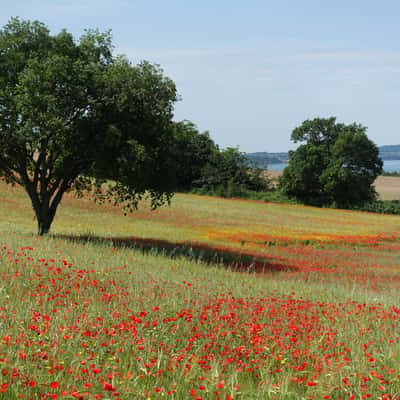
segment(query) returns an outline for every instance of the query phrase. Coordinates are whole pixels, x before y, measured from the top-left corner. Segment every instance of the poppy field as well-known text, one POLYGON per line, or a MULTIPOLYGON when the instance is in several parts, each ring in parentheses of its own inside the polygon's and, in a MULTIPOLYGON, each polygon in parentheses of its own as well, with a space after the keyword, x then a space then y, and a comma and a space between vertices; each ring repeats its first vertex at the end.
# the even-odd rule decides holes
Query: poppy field
POLYGON ((151 212, 144 204, 138 212, 124 217, 121 209, 67 196, 61 204, 49 237, 37 237, 32 211, 24 192, 0 183, 0 399, 395 399, 400 398, 400 217, 241 200, 229 200, 191 195, 175 195, 170 206, 151 212))

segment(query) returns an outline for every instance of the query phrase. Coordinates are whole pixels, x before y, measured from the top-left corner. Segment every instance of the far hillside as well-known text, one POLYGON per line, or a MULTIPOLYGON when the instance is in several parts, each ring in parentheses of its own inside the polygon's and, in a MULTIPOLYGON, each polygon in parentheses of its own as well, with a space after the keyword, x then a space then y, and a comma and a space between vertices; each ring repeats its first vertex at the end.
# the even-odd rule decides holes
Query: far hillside
MULTIPOLYGON (((288 160, 288 152, 255 152, 253 153, 247 153, 246 155, 249 159, 253 161, 261 168, 266 168, 269 164, 273 164, 286 163, 288 160)), ((379 147, 380 156, 382 160, 400 160, 400 145, 385 145, 379 147)))
POLYGON ((381 155, 382 160, 400 160, 400 145, 387 145, 379 147, 380 157, 381 155))

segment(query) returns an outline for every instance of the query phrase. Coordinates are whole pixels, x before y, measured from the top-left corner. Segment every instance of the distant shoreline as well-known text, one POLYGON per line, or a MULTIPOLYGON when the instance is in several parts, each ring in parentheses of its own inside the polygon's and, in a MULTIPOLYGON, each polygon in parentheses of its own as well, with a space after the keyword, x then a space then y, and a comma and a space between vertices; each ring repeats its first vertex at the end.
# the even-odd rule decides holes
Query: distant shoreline
MULTIPOLYGON (((248 152, 250 153, 245 153, 246 157, 261 168, 273 170, 279 170, 284 169, 287 164, 289 156, 288 152, 248 152)), ((397 145, 383 145, 378 147, 380 157, 384 163, 384 172, 400 172, 400 144, 397 145)))
MULTIPOLYGON (((375 180, 374 185, 376 190, 382 200, 400 200, 400 177, 392 176, 380 176, 375 180)), ((283 172, 280 170, 266 170, 267 176, 276 181, 283 172)))
MULTIPOLYGON (((396 172, 400 172, 400 159, 394 159, 390 160, 383 160, 383 164, 384 164, 383 168, 385 172, 391 173, 396 172)), ((288 164, 287 162, 283 162, 277 163, 278 162, 267 163, 267 170, 276 171, 282 171, 288 164)), ((263 165, 259 167, 263 168, 263 165)))

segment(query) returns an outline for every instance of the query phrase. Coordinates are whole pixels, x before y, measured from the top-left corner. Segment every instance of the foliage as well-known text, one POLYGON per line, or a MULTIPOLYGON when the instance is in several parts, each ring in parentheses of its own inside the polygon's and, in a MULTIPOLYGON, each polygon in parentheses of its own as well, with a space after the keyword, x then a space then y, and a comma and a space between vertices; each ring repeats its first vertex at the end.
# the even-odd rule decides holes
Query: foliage
POLYGON ((391 172, 389 171, 383 171, 381 175, 384 176, 400 177, 400 172, 396 171, 391 172))
POLYGON ((115 203, 124 203, 128 209, 136 208, 139 201, 148 190, 154 208, 170 200, 174 183, 171 157, 166 149, 170 148, 172 109, 177 97, 174 83, 163 75, 160 68, 145 62, 135 66, 122 56, 116 57, 112 55, 113 48, 110 34, 89 30, 76 42, 70 33, 64 30, 53 37, 45 25, 39 22, 22 21, 14 18, 0 31, 0 173, 4 175, 9 183, 23 185, 30 198, 37 220, 40 234, 48 232, 59 204, 65 192, 73 188, 79 193, 89 191, 99 200, 109 199, 115 203), (102 183, 113 181, 104 188, 102 183))
POLYGON ((212 192, 220 196, 227 197, 241 197, 247 190, 256 191, 265 191, 269 189, 270 183, 268 179, 263 174, 263 170, 253 166, 249 166, 249 162, 245 155, 236 148, 228 148, 213 153, 209 161, 202 170, 202 174, 200 178, 194 182, 194 187, 199 188, 205 192, 212 192))
POLYGON ((289 166, 283 170, 279 185, 283 193, 307 204, 320 205, 332 205, 338 207, 351 207, 372 201, 376 198, 376 193, 372 185, 377 176, 382 172, 382 161, 379 157, 378 148, 366 135, 366 128, 356 123, 348 125, 337 123, 335 117, 325 119, 318 118, 305 121, 298 127, 293 130, 291 137, 295 143, 301 143, 297 150, 289 152, 289 166))
POLYGON ((186 120, 173 123, 175 161, 177 166, 176 171, 177 186, 180 191, 190 191, 193 187, 193 183, 201 179, 204 168, 219 151, 218 147, 211 138, 207 131, 200 133, 197 128, 192 122, 186 120))
POLYGON ((375 213, 384 214, 400 215, 400 200, 380 200, 368 203, 354 209, 358 209, 362 211, 366 211, 375 213))
POLYGON ((200 133, 194 124, 189 121, 175 122, 173 127, 174 135, 174 149, 176 166, 177 186, 180 191, 192 191, 205 194, 214 194, 225 197, 244 197, 246 191, 264 191, 269 189, 269 181, 263 174, 263 170, 257 168, 236 148, 228 148, 221 151, 207 132, 200 133))

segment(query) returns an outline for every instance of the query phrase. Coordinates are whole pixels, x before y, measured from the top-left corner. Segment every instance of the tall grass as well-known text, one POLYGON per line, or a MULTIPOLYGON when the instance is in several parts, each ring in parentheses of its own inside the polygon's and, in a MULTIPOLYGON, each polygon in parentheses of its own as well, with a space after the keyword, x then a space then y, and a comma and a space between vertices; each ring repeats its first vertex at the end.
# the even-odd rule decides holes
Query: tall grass
POLYGON ((21 191, 0 186, 0 289, 3 300, 0 309, 0 398, 163 399, 323 399, 400 398, 400 336, 398 290, 399 266, 398 219, 371 214, 320 210, 306 207, 204 198, 197 196, 177 196, 174 207, 160 210, 153 215, 143 209, 135 216, 124 218, 119 210, 68 197, 59 211, 52 236, 37 238, 29 206, 21 191), (268 234, 270 246, 264 241, 268 234), (217 258, 208 257, 214 251, 217 258))

